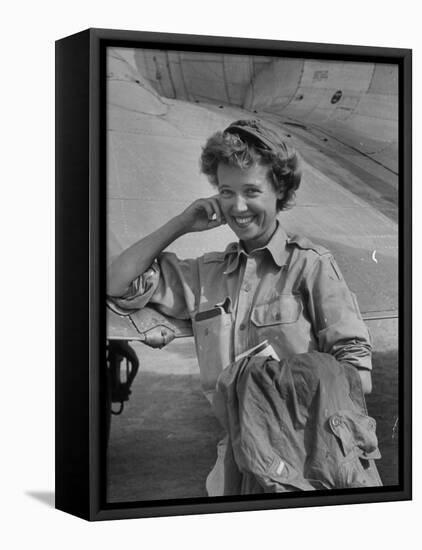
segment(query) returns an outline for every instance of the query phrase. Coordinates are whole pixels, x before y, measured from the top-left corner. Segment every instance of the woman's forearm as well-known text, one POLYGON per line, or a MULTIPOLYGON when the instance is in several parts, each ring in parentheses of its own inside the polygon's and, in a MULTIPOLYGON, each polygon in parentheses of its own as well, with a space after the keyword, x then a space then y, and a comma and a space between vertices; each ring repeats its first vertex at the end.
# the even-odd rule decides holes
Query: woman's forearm
POLYGON ((169 245, 175 240, 186 232, 184 223, 180 216, 176 216, 161 227, 155 231, 134 244, 120 254, 118 258, 112 262, 108 270, 107 277, 107 293, 111 296, 122 296, 126 291, 130 283, 149 268, 158 255, 169 245))
POLYGON ((118 297, 123 295, 132 281, 147 270, 162 251, 175 240, 186 233, 209 230, 226 223, 216 196, 205 198, 197 199, 180 214, 171 219, 159 229, 137 242, 122 253, 111 265, 108 271, 107 284, 108 295, 118 297))

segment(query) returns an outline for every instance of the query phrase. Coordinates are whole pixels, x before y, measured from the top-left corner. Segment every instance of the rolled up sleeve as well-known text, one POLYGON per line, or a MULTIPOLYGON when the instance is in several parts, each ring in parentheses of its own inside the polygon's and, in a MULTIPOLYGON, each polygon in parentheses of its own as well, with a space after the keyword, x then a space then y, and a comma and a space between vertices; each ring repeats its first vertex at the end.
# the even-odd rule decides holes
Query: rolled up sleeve
POLYGON ((361 316, 356 298, 348 288, 338 266, 332 256, 328 254, 318 257, 307 278, 309 305, 309 310, 319 346, 320 351, 330 353, 339 361, 345 361, 357 368, 372 369, 371 359, 372 349, 370 334, 361 316))
POLYGON ((108 296, 108 302, 112 309, 123 315, 127 315, 148 305, 152 305, 163 314, 180 319, 188 319, 195 307, 196 297, 198 289, 198 268, 196 259, 180 260, 174 253, 163 252, 156 260, 147 271, 140 275, 130 284, 126 293, 120 297, 114 297, 108 296))

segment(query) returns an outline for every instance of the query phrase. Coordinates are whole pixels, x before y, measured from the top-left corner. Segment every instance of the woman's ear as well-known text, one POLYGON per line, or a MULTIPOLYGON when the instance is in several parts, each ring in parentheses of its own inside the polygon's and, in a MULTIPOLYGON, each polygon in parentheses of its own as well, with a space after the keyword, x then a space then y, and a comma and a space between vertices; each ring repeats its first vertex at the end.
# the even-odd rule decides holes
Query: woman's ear
POLYGON ((276 191, 276 196, 278 201, 282 201, 283 200, 285 195, 285 190, 283 189, 281 189, 276 191))
POLYGON ((277 212, 279 212, 282 210, 284 202, 285 194, 284 190, 280 190, 276 192, 276 198, 277 196, 276 204, 277 212))

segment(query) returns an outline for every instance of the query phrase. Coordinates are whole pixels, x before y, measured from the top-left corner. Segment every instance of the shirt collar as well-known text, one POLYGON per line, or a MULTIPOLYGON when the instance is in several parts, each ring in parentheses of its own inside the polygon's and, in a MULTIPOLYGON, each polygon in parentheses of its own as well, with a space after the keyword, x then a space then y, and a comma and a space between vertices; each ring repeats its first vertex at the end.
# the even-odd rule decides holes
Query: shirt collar
MULTIPOLYGON (((288 256, 288 253, 286 245, 288 241, 288 236, 278 221, 277 222, 277 228, 270 240, 266 245, 256 250, 268 250, 273 260, 280 268, 286 264, 288 256)), ((241 255, 249 256, 248 254, 244 249, 241 243, 238 242, 229 244, 225 251, 225 256, 227 259, 227 267, 224 274, 229 274, 237 269, 241 255)))

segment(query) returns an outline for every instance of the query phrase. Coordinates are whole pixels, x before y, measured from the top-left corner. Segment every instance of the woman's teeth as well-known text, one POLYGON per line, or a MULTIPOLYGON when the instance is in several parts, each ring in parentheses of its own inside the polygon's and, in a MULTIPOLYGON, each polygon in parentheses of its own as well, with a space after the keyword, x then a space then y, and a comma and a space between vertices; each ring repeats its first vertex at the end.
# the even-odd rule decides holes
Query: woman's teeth
POLYGON ((250 224, 254 217, 254 216, 240 216, 238 217, 234 217, 234 219, 236 223, 239 227, 245 227, 250 224))

